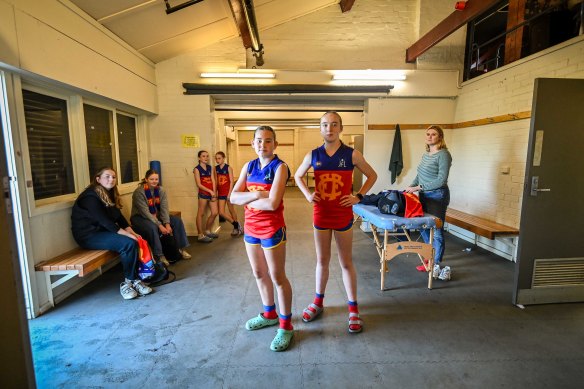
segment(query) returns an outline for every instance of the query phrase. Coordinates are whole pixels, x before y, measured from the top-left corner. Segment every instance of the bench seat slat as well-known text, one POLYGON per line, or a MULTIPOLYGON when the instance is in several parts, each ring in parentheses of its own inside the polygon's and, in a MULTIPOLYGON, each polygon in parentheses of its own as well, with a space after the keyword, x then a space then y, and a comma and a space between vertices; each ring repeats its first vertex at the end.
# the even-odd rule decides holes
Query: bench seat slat
POLYGON ((470 231, 476 234, 492 240, 497 236, 502 235, 515 235, 519 234, 519 230, 515 228, 492 221, 457 210, 449 208, 448 207, 446 215, 446 222, 470 231))
POLYGON ((94 270, 109 262, 118 256, 118 253, 107 250, 90 250, 77 248, 68 252, 67 252, 49 260, 41 262, 34 267, 38 271, 78 271, 80 277, 82 277, 94 270))

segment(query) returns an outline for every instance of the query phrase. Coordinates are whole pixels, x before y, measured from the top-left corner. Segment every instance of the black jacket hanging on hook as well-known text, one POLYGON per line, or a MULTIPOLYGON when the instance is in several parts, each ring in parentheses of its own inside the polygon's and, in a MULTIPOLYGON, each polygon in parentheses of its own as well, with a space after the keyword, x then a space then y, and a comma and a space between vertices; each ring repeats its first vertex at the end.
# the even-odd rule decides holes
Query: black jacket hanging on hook
POLYGON ((401 174, 403 167, 403 160, 402 149, 401 136, 399 124, 396 124, 395 134, 391 154, 389 166, 389 170, 391 173, 391 184, 395 183, 397 177, 401 174))

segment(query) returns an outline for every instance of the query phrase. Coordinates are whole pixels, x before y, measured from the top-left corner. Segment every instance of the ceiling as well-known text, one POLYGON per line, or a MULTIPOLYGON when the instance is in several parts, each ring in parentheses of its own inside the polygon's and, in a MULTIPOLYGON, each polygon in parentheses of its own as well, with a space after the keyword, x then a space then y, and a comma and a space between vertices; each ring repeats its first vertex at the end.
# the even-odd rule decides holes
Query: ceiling
MULTIPOLYGON (((231 0, 204 0, 167 15, 165 0, 69 0, 136 50, 155 63, 228 39, 238 37, 239 31, 229 4, 231 0)), ((340 0, 253 0, 255 13, 261 37, 261 31, 273 27, 332 5, 338 4, 340 0)), ((167 0, 170 7, 176 7, 190 0, 167 0)))

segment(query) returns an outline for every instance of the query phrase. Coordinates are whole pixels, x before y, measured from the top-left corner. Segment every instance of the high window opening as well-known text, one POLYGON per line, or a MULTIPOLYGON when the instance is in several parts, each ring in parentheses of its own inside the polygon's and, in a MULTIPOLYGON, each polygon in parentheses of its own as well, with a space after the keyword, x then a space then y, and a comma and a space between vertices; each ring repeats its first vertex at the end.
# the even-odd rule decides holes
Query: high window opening
POLYGON ((505 0, 483 13, 468 24, 467 33, 467 44, 465 56, 465 63, 464 80, 468 80, 563 42, 577 36, 582 33, 582 16, 584 12, 584 2, 571 0, 505 0))

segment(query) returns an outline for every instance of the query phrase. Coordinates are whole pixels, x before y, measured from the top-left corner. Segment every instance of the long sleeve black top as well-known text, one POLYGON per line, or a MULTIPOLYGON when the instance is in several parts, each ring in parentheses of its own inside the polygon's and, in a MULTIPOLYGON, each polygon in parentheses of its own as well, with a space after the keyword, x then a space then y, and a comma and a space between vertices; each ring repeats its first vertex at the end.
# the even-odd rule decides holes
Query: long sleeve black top
POLYGON ((71 222, 72 220, 72 232, 75 239, 86 237, 96 232, 107 231, 117 233, 120 228, 126 229, 129 225, 119 208, 113 206, 107 208, 93 188, 89 187, 83 191, 77 199, 72 209, 71 222))

